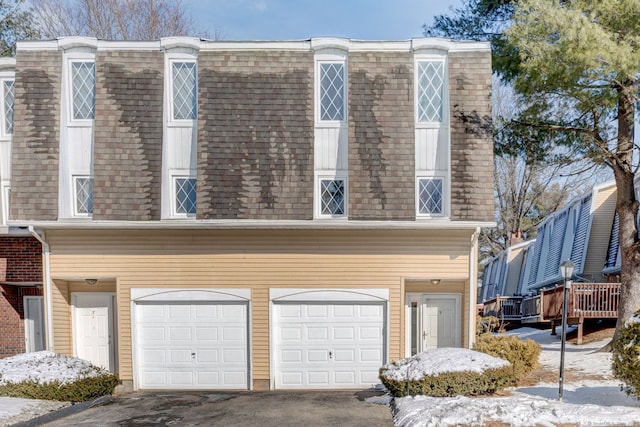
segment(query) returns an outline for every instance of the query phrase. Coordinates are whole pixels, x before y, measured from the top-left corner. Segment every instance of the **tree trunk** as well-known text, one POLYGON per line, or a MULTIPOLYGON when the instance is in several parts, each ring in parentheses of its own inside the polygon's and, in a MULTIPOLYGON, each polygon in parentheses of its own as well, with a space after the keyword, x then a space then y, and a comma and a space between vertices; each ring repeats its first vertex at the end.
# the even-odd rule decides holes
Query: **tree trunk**
POLYGON ((634 116, 633 91, 635 86, 630 84, 619 87, 618 93, 618 137, 616 158, 613 163, 613 169, 617 187, 617 213, 619 217, 619 242, 621 253, 621 270, 620 274, 621 290, 617 322, 613 342, 617 339, 620 329, 624 324, 640 307, 640 247, 637 228, 638 202, 635 197, 634 184, 633 152, 634 116))

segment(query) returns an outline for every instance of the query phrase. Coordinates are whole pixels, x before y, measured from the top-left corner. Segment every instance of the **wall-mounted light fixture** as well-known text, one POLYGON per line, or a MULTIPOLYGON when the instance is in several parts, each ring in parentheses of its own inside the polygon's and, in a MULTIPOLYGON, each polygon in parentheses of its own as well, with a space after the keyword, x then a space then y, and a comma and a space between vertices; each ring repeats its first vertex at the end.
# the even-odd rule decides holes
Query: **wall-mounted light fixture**
POLYGON ((440 284, 441 280, 442 279, 431 279, 430 282, 432 285, 436 286, 440 284))
POLYGON ((86 284, 91 286, 96 284, 98 280, 99 279, 92 278, 88 278, 84 280, 86 281, 84 282, 88 283, 86 284))

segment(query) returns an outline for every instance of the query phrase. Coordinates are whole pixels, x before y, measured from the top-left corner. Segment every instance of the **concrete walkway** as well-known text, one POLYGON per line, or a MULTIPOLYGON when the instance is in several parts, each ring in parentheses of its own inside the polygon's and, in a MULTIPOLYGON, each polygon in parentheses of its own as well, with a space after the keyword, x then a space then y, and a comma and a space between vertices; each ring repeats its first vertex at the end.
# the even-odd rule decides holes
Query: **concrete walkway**
POLYGON ((209 426, 258 426, 262 427, 315 426, 347 426, 352 427, 393 426, 392 417, 388 405, 366 403, 365 399, 377 393, 370 391, 306 391, 302 392, 286 391, 272 391, 268 392, 138 392, 117 397, 102 405, 92 407, 74 414, 49 422, 33 420, 39 425, 54 426, 138 426, 142 425, 209 426))

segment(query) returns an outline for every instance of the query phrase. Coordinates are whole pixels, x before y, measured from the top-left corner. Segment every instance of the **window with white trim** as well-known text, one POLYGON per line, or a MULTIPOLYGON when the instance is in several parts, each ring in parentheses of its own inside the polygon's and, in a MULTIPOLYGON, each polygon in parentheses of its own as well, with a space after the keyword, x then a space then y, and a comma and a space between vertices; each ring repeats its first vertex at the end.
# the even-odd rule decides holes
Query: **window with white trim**
POLYGON ((320 188, 320 215, 323 216, 338 217, 345 216, 346 212, 345 200, 346 190, 346 180, 342 179, 321 179, 319 180, 320 188))
POLYGON ((74 211, 76 216, 91 216, 93 212, 93 179, 89 176, 74 176, 73 183, 74 181, 74 192, 75 196, 74 201, 74 211))
POLYGON ((2 128, 3 134, 8 135, 13 134, 13 127, 14 105, 14 80, 2 80, 3 106, 3 126, 2 128))
POLYGON ((318 62, 319 82, 319 121, 329 121, 340 122, 345 121, 345 62, 318 62))
POLYGON ((172 83, 172 120, 195 120, 197 117, 197 66, 196 62, 190 61, 174 61, 171 63, 172 83))
POLYGON ((443 118, 444 76, 444 61, 440 60, 419 60, 417 64, 417 123, 426 123, 441 122, 443 118))
POLYGON ((419 177, 417 189, 418 195, 418 215, 444 215, 444 179, 437 177, 419 177))
POLYGON ((71 61, 71 68, 72 98, 72 120, 93 120, 95 111, 95 62, 91 61, 71 61))
POLYGON ((174 196, 174 216, 195 217, 196 213, 196 179, 186 176, 173 176, 174 196))

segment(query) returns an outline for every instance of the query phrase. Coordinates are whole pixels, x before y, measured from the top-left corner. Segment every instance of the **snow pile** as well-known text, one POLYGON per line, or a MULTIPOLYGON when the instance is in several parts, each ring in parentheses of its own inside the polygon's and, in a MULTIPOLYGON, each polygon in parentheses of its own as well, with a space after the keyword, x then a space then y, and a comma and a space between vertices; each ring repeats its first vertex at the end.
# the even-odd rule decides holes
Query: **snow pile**
MULTIPOLYGON (((610 340, 605 340, 577 346, 569 343, 565 356, 565 372, 571 371, 584 373, 584 378, 569 384, 565 379, 563 401, 558 401, 558 383, 542 383, 534 386, 511 389, 512 396, 500 397, 449 397, 441 398, 422 396, 395 398, 392 404, 394 411, 394 424, 399 427, 416 427, 503 424, 517 427, 569 425, 584 426, 627 426, 640 425, 640 401, 627 395, 620 388, 619 382, 613 379, 611 371, 611 353, 596 352, 610 340)), ((559 370, 561 337, 551 335, 549 329, 519 328, 509 333, 524 338, 532 338, 542 346, 540 361, 542 366, 552 371, 559 370)), ((444 370, 459 370, 462 358, 457 354, 451 354, 448 361, 442 361, 444 370)), ((451 352, 463 354, 469 351, 462 349, 446 349, 451 352)))
POLYGON ((469 398, 460 396, 453 398, 438 398, 423 396, 395 399, 396 411, 394 422, 397 427, 480 425, 490 422, 500 422, 514 427, 535 426, 554 426, 561 424, 601 426, 612 425, 633 425, 640 420, 640 409, 618 406, 606 407, 590 404, 573 404, 529 396, 469 398))
POLYGON ((46 384, 54 381, 58 381, 62 384, 70 383, 80 379, 109 374, 109 372, 93 365, 89 362, 85 360, 57 354, 49 351, 39 351, 41 352, 26 353, 3 359, 0 359, 0 385, 11 383, 19 383, 25 381, 34 381, 40 384, 46 384))
POLYGON ((382 375, 389 379, 398 381, 409 380, 419 380, 427 376, 433 376, 448 372, 472 372, 481 373, 488 369, 497 368, 501 368, 509 365, 509 362, 483 353, 461 348, 435 348, 418 354, 412 357, 400 360, 383 366, 383 370, 382 375))

